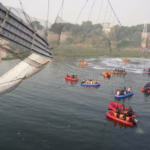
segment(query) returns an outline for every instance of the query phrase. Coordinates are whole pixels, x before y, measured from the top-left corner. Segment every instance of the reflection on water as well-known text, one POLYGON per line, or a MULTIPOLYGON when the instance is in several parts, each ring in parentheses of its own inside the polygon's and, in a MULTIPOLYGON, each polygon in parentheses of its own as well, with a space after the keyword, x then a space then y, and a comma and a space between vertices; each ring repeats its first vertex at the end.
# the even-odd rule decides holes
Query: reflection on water
POLYGON ((125 129, 129 128, 133 128, 133 127, 126 125, 122 123, 116 121, 108 117, 106 117, 107 119, 107 121, 112 122, 112 123, 114 127, 125 128, 125 129))
POLYGON ((67 85, 69 83, 72 85, 74 85, 78 83, 78 81, 73 81, 65 80, 67 85))

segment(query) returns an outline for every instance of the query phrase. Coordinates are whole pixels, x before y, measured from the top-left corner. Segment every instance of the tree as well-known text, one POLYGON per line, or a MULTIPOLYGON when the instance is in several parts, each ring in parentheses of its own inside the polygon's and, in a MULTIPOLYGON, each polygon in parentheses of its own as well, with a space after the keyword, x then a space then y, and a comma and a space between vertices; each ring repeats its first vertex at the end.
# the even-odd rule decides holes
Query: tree
POLYGON ((40 24, 41 23, 37 21, 33 21, 28 24, 32 27, 33 27, 34 30, 42 30, 44 27, 40 24))

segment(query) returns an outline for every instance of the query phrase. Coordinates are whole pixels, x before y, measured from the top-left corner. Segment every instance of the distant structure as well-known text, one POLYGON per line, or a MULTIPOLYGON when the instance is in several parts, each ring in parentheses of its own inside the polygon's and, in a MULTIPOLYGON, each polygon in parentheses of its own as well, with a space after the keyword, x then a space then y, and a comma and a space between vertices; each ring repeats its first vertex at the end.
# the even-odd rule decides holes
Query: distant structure
POLYGON ((148 48, 148 44, 147 35, 147 24, 145 22, 142 35, 141 47, 144 49, 148 48))
POLYGON ((102 31, 107 34, 108 33, 110 32, 112 27, 111 24, 111 23, 104 22, 103 24, 102 22, 103 30, 102 31))

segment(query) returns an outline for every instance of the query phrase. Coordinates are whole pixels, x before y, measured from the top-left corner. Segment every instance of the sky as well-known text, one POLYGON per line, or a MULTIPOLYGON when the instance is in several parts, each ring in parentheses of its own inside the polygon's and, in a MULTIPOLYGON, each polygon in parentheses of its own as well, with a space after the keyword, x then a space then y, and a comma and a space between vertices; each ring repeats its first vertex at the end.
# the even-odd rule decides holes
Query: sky
MULTIPOLYGON (((148 23, 150 23, 150 16, 149 18, 150 12, 150 0, 109 0, 113 7, 115 12, 117 15, 120 21, 123 26, 131 26, 139 24, 148 23)), ((96 24, 100 8, 102 1, 103 1, 103 5, 101 10, 100 17, 98 21, 98 23, 107 22, 109 21, 111 23, 118 24, 115 18, 114 22, 113 19, 113 15, 111 15, 111 10, 109 6, 108 7, 107 11, 106 12, 107 4, 107 0, 92 0, 88 0, 87 4, 80 17, 77 23, 81 24, 84 21, 88 21, 89 14, 92 7, 94 1, 95 1, 95 6, 94 4, 93 10, 89 19, 90 22, 91 20, 93 24, 96 24), (106 13, 106 17, 104 17, 105 15, 106 13)), ((46 21, 47 16, 48 4, 48 0, 21 0, 25 11, 27 13, 31 16, 34 17, 41 19, 45 19, 46 21)), ((63 14, 62 17, 65 22, 70 22, 74 24, 82 8, 87 0, 64 0, 63 14)), ((63 0, 49 0, 50 6, 49 16, 49 20, 52 24, 54 22, 57 15, 59 11, 62 1, 63 0)), ((0 0, 1 3, 6 6, 9 6, 17 8, 21 8, 19 0, 0 0)))

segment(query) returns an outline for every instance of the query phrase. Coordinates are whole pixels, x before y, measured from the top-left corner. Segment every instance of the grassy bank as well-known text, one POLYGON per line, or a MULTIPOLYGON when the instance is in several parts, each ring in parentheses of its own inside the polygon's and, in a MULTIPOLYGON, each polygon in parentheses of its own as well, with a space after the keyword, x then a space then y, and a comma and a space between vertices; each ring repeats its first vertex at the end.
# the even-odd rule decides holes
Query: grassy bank
POLYGON ((90 48, 86 47, 72 46, 58 46, 60 47, 56 47, 53 51, 54 56, 58 56, 75 57, 97 57, 106 55, 110 56, 125 57, 150 57, 150 53, 142 53, 139 51, 133 51, 119 50, 121 51, 114 49, 112 49, 111 52, 107 49, 90 48))

